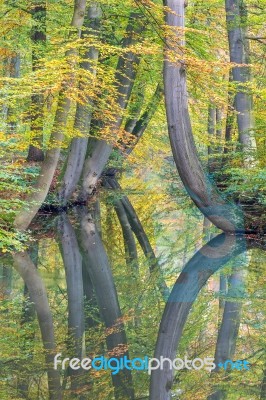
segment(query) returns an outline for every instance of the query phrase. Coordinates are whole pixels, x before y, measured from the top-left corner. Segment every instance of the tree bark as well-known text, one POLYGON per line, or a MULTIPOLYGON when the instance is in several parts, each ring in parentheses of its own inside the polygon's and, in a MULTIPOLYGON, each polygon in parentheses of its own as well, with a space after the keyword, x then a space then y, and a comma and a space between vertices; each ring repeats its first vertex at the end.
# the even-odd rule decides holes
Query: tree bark
MULTIPOLYGON (((241 315, 242 303, 238 301, 226 301, 224 307, 222 322, 218 334, 215 353, 215 359, 216 369, 212 370, 212 374, 220 370, 219 363, 223 363, 227 360, 232 360, 234 356, 239 329, 241 315)), ((229 283, 229 289, 227 294, 230 298, 230 296, 235 297, 240 294, 243 288, 243 271, 239 271, 230 276, 229 283)), ((208 400, 223 400, 226 396, 225 390, 217 388, 215 392, 208 396, 208 400)))
MULTIPOLYGON (((21 61, 20 54, 15 54, 7 59, 7 76, 11 78, 19 78, 20 74, 20 67, 21 61)), ((14 119, 16 118, 13 106, 9 105, 6 109, 5 111, 6 115, 6 130, 7 134, 12 134, 16 132, 17 124, 16 120, 14 119)))
POLYGON ((227 291, 227 282, 228 280, 226 275, 222 273, 220 273, 219 282, 219 312, 223 312, 225 306, 225 302, 224 297, 227 291))
MULTIPOLYGON (((117 89, 117 95, 116 102, 121 111, 116 115, 114 117, 114 121, 110 127, 111 135, 115 138, 116 135, 122 124, 123 112, 126 108, 130 97, 136 76, 137 70, 140 60, 138 56, 130 50, 119 57, 115 77, 115 85, 117 89)), ((113 147, 112 145, 104 140, 97 140, 94 144, 91 153, 92 154, 85 162, 82 177, 82 188, 81 199, 86 200, 88 196, 92 194, 96 184, 103 171, 106 164, 111 154, 113 147)), ((131 13, 126 31, 126 35, 122 44, 122 48, 126 48, 134 45, 137 41, 136 37, 143 30, 143 26, 140 20, 140 15, 136 13, 131 13)))
MULTIPOLYGON (((220 370, 219 363, 224 363, 227 359, 232 360, 234 356, 238 334, 240 322, 242 305, 240 301, 226 301, 224 307, 222 322, 219 331, 216 346, 215 355, 215 359, 216 369, 212 371, 212 374, 220 370)), ((234 297, 237 295, 236 291, 241 292, 243 288, 243 271, 238 271, 231 276, 229 280, 229 289, 227 295, 234 297)), ((208 400, 221 400, 226 397, 225 390, 217 388, 215 392, 208 396, 208 400)))
POLYGON ((46 354, 46 361, 48 377, 49 397, 50 400, 61 400, 62 398, 60 379, 59 371, 53 368, 53 361, 56 353, 56 349, 52 316, 49 305, 45 286, 35 266, 26 252, 21 252, 13 255, 15 267, 27 286, 31 300, 34 304, 41 332, 43 344, 46 354))
MULTIPOLYGON (((86 155, 88 142, 88 135, 90 128, 93 104, 91 99, 87 96, 85 105, 80 103, 77 104, 74 125, 74 129, 79 131, 85 137, 79 138, 74 138, 71 143, 68 156, 66 169, 63 178, 61 188, 59 192, 59 200, 62 205, 65 205, 73 193, 80 179, 86 155)), ((84 24, 86 28, 89 28, 88 33, 96 38, 99 35, 101 12, 100 4, 96 3, 91 5, 88 9, 87 17, 84 24)), ((85 54, 84 60, 81 64, 81 66, 85 71, 89 71, 95 78, 96 74, 96 64, 98 59, 99 49, 92 45, 85 54)), ((80 84, 80 89, 82 92, 82 84, 80 84)))
POLYGON ((122 203, 121 200, 117 200, 116 202, 115 200, 114 206, 116 213, 120 223, 123 235, 125 250, 126 261, 128 266, 135 272, 139 271, 138 270, 138 257, 136 244, 133 232, 130 225, 126 212, 122 203))
MULTIPOLYGON (((22 329, 25 325, 33 322, 36 316, 35 307, 31 301, 29 291, 27 287, 26 283, 24 283, 24 296, 23 300, 22 309, 21 322, 20 322, 22 329)), ((29 387, 30 383, 27 374, 27 370, 25 370, 24 361, 21 367, 22 373, 19 373, 18 380, 18 391, 20 395, 27 399, 28 399, 28 395, 29 387)), ((23 333, 23 340, 21 346, 21 353, 27 355, 27 359, 33 359, 34 340, 35 336, 35 332, 32 331, 30 334, 24 335, 23 333)), ((29 255, 31 260, 37 269, 38 267, 38 242, 34 242, 29 249, 29 255)))
MULTIPOLYGON (((120 356, 128 355, 127 346, 127 341, 117 294, 111 270, 106 252, 92 216, 91 216, 84 207, 80 212, 81 226, 80 239, 84 256, 83 258, 92 283, 95 291, 95 294, 101 315, 107 329, 107 336, 106 338, 107 348, 110 353, 118 351, 120 356)), ((134 399, 134 393, 131 372, 127 370, 122 370, 117 374, 112 376, 113 383, 115 390, 115 395, 117 399, 134 399)))
POLYGON ((214 104, 210 103, 208 109, 208 137, 209 141, 208 152, 208 172, 211 173, 215 171, 215 167, 216 159, 215 155, 216 151, 216 122, 216 108, 214 104))
POLYGON ((125 125, 125 131, 129 133, 133 133, 132 132, 140 115, 143 106, 144 100, 144 96, 145 84, 141 81, 137 83, 136 82, 137 90, 132 95, 132 104, 129 104, 130 110, 130 118, 127 119, 125 125))
MULTIPOLYGON (((60 217, 58 225, 58 233, 60 240, 60 248, 65 270, 67 287, 68 309, 68 330, 70 347, 69 345, 69 356, 81 359, 85 356, 84 337, 84 309, 83 286, 82 263, 82 257, 80 253, 79 248, 74 229, 70 223, 67 216, 64 212, 60 217)), ((80 377, 84 372, 81 370, 71 370, 71 389, 76 390, 81 386, 80 377)))
MULTIPOLYGON (((33 143, 30 144, 28 152, 27 161, 44 161, 43 142, 43 112, 44 100, 42 94, 33 94, 31 100, 31 139, 33 143)), ((42 48, 46 42, 46 1, 40 0, 32 0, 32 14, 34 23, 33 30, 31 37, 32 43, 32 68, 33 72, 38 70, 39 66, 38 63, 44 52, 42 48)))
POLYGON ((12 292, 12 268, 11 268, 3 263, 1 266, 2 267, 1 269, 0 288, 0 296, 3 298, 9 298, 12 292))
MULTIPOLYGON (((22 231, 27 229, 46 197, 48 193, 58 163, 60 152, 60 146, 64 136, 64 129, 66 125, 67 118, 70 108, 71 103, 70 99, 66 96, 66 92, 70 83, 72 83, 74 77, 70 76, 70 82, 69 78, 64 80, 60 91, 55 119, 49 142, 50 149, 47 151, 45 159, 42 164, 41 171, 36 183, 32 189, 34 191, 28 196, 27 201, 29 205, 28 208, 22 208, 17 215, 14 222, 15 228, 22 231)), ((82 26, 84 20, 86 0, 75 0, 74 11, 71 26, 76 27, 79 35, 80 35, 80 29, 82 26)), ((76 50, 72 49, 67 52, 66 56, 68 57, 74 54, 76 50)))
POLYGON ((239 140, 242 145, 245 154, 243 159, 249 167, 250 161, 254 161, 254 155, 252 151, 256 150, 256 143, 254 137, 254 131, 252 111, 252 97, 246 83, 251 82, 250 67, 246 65, 249 64, 248 43, 246 39, 246 33, 245 22, 247 15, 247 11, 246 6, 243 0, 225 0, 226 17, 230 55, 230 61, 239 65, 232 68, 232 73, 233 81, 237 86, 237 91, 235 97, 235 109, 237 112, 237 119, 239 136, 239 140))
POLYGON ((180 49, 180 46, 184 46, 183 33, 179 33, 181 29, 184 33, 184 15, 185 0, 165 0, 165 5, 172 11, 166 12, 166 22, 168 26, 175 29, 175 38, 166 37, 166 43, 164 69, 164 76, 165 98, 166 110, 170 140, 175 161, 179 174, 188 193, 196 205, 208 219, 209 219, 219 228, 227 232, 244 231, 242 214, 238 208, 233 204, 227 203, 218 193, 216 189, 210 181, 206 177, 198 157, 196 147, 194 142, 188 108, 185 67, 180 49), (175 63, 171 60, 175 54, 175 63))
POLYGON ((141 116, 136 122, 133 129, 132 130, 132 135, 136 137, 136 140, 132 142, 134 143, 128 147, 126 154, 130 154, 133 150, 142 136, 148 125, 150 121, 154 115, 163 96, 163 88, 160 82, 157 86, 153 96, 152 97, 145 110, 141 116))

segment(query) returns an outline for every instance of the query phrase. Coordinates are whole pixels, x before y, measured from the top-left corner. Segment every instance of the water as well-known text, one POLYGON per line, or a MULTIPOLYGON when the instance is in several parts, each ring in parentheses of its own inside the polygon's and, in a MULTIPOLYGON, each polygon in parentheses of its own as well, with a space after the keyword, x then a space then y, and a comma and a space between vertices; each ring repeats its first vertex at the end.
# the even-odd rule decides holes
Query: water
MULTIPOLYGON (((34 223, 33 240, 27 252, 7 255, 1 261, 1 399, 140 399, 223 399, 263 399, 263 380, 265 340, 265 239, 219 234, 201 248, 197 233, 185 247, 187 236, 177 243, 177 249, 172 246, 166 251, 164 235, 156 237, 157 259, 146 251, 146 258, 143 254, 146 241, 135 244, 137 257, 129 248, 131 236, 126 241, 117 218, 110 218, 108 208, 103 207, 100 215, 98 207, 92 210, 82 208, 57 216, 40 216, 34 223), (115 361, 106 370, 100 367, 101 359, 95 364, 96 368, 75 370, 61 364, 64 358, 92 359, 102 356, 107 360, 112 357, 119 359, 167 358, 163 368, 154 369, 150 376, 147 370, 132 370, 125 368, 114 375, 115 361), (184 360, 186 356, 188 360, 213 358, 216 364, 229 360, 248 360, 250 370, 231 369, 226 372, 222 368, 211 371, 201 368, 170 370, 171 361, 177 358, 184 360), (54 356, 60 353, 58 367, 54 368, 54 356)), ((195 230, 195 221, 188 221, 188 232, 195 230)))

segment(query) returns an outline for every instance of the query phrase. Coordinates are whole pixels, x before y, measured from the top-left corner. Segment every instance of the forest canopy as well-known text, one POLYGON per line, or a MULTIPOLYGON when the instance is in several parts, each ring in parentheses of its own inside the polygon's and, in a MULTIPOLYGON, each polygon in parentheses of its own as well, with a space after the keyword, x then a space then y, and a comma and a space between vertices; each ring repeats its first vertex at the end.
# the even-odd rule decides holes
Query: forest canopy
MULTIPOLYGON (((103 2, 37 1, 2 1, 1 6, 1 161, 1 243, 4 251, 23 244, 26 230, 39 209, 46 204, 63 207, 74 202, 87 202, 108 169, 120 173, 133 157, 137 157, 144 131, 153 123, 150 149, 154 146, 153 140, 161 140, 167 147, 167 140, 159 136, 159 130, 168 128, 174 156, 181 179, 198 207, 208 214, 204 209, 229 202, 242 204, 245 215, 244 230, 261 231, 259 217, 265 205, 265 123, 265 74, 264 1, 251 2, 237 1, 194 2, 170 1, 163 5, 158 1, 103 2), (162 113, 164 91, 166 111, 172 108, 174 115, 162 113), (207 200, 204 191, 214 191, 207 200), (176 96, 176 104, 171 104, 172 96, 176 96)), ((230 229, 219 222, 212 222, 224 230, 230 229)), ((240 224, 230 215, 233 225, 240 224)))

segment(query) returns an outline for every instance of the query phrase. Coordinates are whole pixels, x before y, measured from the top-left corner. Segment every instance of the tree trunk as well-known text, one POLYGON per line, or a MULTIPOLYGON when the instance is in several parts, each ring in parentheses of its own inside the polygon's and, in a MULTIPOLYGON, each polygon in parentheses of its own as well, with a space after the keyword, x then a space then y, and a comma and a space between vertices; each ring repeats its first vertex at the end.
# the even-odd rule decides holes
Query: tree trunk
MULTIPOLYGON (((68 156, 66 168, 59 193, 59 200, 62 205, 65 205, 73 193, 80 179, 87 151, 88 139, 92 114, 92 109, 93 105, 91 99, 87 96, 85 105, 80 103, 77 104, 75 119, 74 124, 74 129, 79 131, 79 132, 86 137, 78 138, 74 138, 71 143, 68 156)), ((101 12, 100 4, 96 3, 89 6, 84 26, 90 29, 88 33, 96 37, 99 35, 101 12), (94 33, 90 33, 92 29, 94 33)), ((81 66, 85 71, 89 71, 93 76, 96 76, 96 64, 98 59, 99 49, 93 46, 88 49, 85 55, 84 60, 81 64, 81 66)), ((82 83, 79 88, 82 92, 82 83)))
POLYGON ((144 96, 145 86, 146 82, 138 81, 140 82, 136 83, 137 89, 134 94, 133 92, 132 99, 132 104, 129 104, 130 110, 130 118, 127 119, 125 125, 125 131, 131 134, 137 122, 141 112, 143 105, 145 97, 144 96))
MULTIPOLYGON (((219 364, 222 363, 222 364, 227 360, 232 360, 234 356, 238 334, 239 329, 242 305, 241 301, 226 301, 225 303, 223 317, 221 325, 219 330, 216 347, 215 354, 215 359, 216 369, 212 371, 212 374, 220 370, 219 364)), ((236 297, 242 294, 243 286, 243 271, 238 271, 231 276, 229 280, 229 289, 227 293, 228 297, 236 297)), ((218 389, 208 397, 208 400, 221 400, 225 398, 225 390, 218 389)))
MULTIPOLYGON (((7 76, 11 78, 19 78, 20 74, 20 62, 21 64, 20 55, 18 54, 14 54, 14 55, 8 58, 7 65, 7 76)), ((6 130, 7 134, 12 134, 16 132, 17 124, 16 120, 16 116, 12 105, 9 105, 5 111, 6 115, 6 130)))
POLYGON ((212 105, 210 102, 208 109, 208 137, 209 141, 208 152, 208 172, 211 173, 215 171, 215 166, 216 160, 217 162, 215 155, 216 151, 216 108, 213 103, 212 105))
MULTIPOLYGON (((83 286, 82 263, 82 257, 80 253, 79 248, 74 229, 72 227, 66 214, 61 214, 58 225, 58 232, 60 239, 60 248, 65 270, 67 287, 68 309, 68 323, 69 345, 69 354, 71 358, 76 357, 81 359, 85 356, 84 339, 84 309, 83 286)), ((75 390, 79 388, 81 384, 80 378, 83 373, 82 369, 78 370, 71 370, 71 389, 75 390)))
POLYGON ((221 313, 221 316, 225 306, 225 302, 224 298, 227 291, 227 277, 225 274, 221 273, 220 272, 219 283, 219 313, 221 313))
MULTIPOLYGON (((58 163, 60 152, 60 146, 64 136, 64 132, 71 103, 70 99, 65 95, 70 83, 73 84, 73 75, 64 80, 59 96, 55 119, 49 143, 50 148, 47 152, 44 162, 42 164, 41 171, 36 183, 32 189, 33 191, 27 198, 28 207, 20 210, 17 215, 14 222, 15 228, 22 231, 27 229, 46 197, 48 193, 58 163)), ((71 24, 73 27, 77 28, 79 35, 84 19, 86 0, 75 0, 74 12, 71 24)), ((67 52, 66 57, 73 55, 76 50, 72 49, 67 52)))
POLYGON ((12 269, 10 266, 6 266, 4 263, 0 263, 2 264, 0 282, 0 295, 3 299, 5 298, 9 298, 12 292, 12 269))
MULTIPOLYGON (((117 294, 111 270, 105 249, 94 222, 91 216, 84 207, 80 212, 81 224, 81 229, 80 238, 84 256, 83 258, 92 283, 94 288, 98 306, 107 330, 107 336, 106 338, 107 348, 110 353, 118 351, 120 356, 128 355, 127 346, 127 341, 117 294)), ((134 399, 134 393, 131 372, 127 370, 122 370, 117 374, 112 376, 113 383, 115 390, 115 395, 117 399, 134 399)))
POLYGON ((122 203, 121 200, 118 200, 114 202, 114 207, 121 226, 124 241, 125 251, 127 265, 131 268, 134 273, 138 272, 138 257, 136 244, 133 232, 130 225, 126 212, 122 203))
POLYGON ((235 98, 235 109, 237 112, 237 119, 239 136, 239 140, 243 147, 247 167, 253 159, 254 162, 254 156, 251 152, 256 150, 256 143, 254 138, 252 110, 252 97, 246 84, 251 81, 250 72, 250 68, 246 65, 249 64, 248 46, 248 42, 246 38, 246 32, 245 23, 247 11, 245 4, 243 0, 225 0, 226 13, 226 17, 230 55, 230 62, 238 64, 239 65, 232 68, 232 73, 233 81, 237 86, 237 90, 235 98))
MULTIPOLYGON (((127 216, 130 226, 136 237, 142 249, 144 254, 150 262, 149 269, 161 293, 163 298, 167 299, 169 295, 169 290, 165 282, 161 271, 160 270, 160 266, 151 245, 149 240, 143 227, 134 208, 127 197, 128 196, 123 196, 120 201, 123 206, 127 216)), ((121 187, 115 179, 106 179, 109 185, 112 189, 117 190, 117 189, 121 190, 121 187)))
POLYGON ((172 11, 166 12, 166 22, 168 26, 178 30, 175 30, 176 40, 173 44, 173 38, 167 37, 166 40, 164 72, 165 102, 170 140, 175 161, 179 174, 188 193, 196 205, 208 219, 209 219, 219 228, 225 231, 232 232, 244 230, 241 211, 233 204, 226 203, 221 197, 214 186, 207 178, 204 173, 198 157, 196 148, 193 137, 188 108, 185 68, 180 47, 184 42, 183 38, 184 34, 184 13, 185 0, 165 0, 165 5, 172 11), (175 62, 171 61, 175 53, 175 62))
POLYGON ((52 316, 49 305, 45 286, 35 266, 26 252, 20 252, 13 255, 15 267, 27 286, 31 300, 34 304, 38 319, 44 348, 46 353, 46 361, 48 377, 49 397, 50 400, 61 400, 62 397, 59 371, 54 369, 53 366, 54 357, 56 353, 56 349, 52 316))
POLYGON ((163 88, 161 84, 159 83, 156 88, 156 90, 153 95, 145 110, 141 116, 138 120, 136 120, 134 127, 131 132, 134 137, 135 135, 136 139, 131 146, 129 146, 127 150, 127 154, 130 154, 133 150, 142 136, 148 125, 150 121, 154 115, 163 96, 163 88))
MULTIPOLYGON (((138 56, 132 50, 124 53, 119 58, 116 70, 115 79, 115 86, 117 89, 117 95, 116 102, 120 109, 119 113, 114 116, 114 121, 110 127, 110 131, 113 138, 115 138, 122 124, 123 112, 126 108, 131 94, 137 71, 140 60, 138 56)), ((82 177, 82 188, 81 199, 86 200, 89 195, 91 195, 99 178, 101 175, 113 149, 112 145, 104 140, 97 140, 92 149, 91 156, 86 159, 84 166, 82 177)), ((143 31, 143 26, 140 20, 140 15, 136 13, 131 13, 126 32, 126 36, 123 41, 122 48, 126 48, 134 45, 137 41, 136 36, 143 31)))
MULTIPOLYGON (((42 149, 43 145, 43 112, 44 100, 42 94, 34 94, 31 98, 31 140, 32 142, 29 147, 27 161, 44 161, 44 154, 42 149)), ((32 0, 32 13, 34 25, 31 37, 32 43, 32 68, 33 72, 36 71, 40 68, 38 63, 44 52, 44 48, 46 41, 46 1, 40 0, 32 0)))
MULTIPOLYGON (((29 324, 33 322, 36 316, 35 308, 33 303, 31 301, 29 291, 26 284, 24 282, 24 295, 22 307, 21 324, 22 330, 25 324, 29 324)), ((29 334, 23 334, 23 340, 21 346, 21 353, 28 357, 26 358, 33 360, 35 331, 33 331, 29 334)), ((28 393, 30 384, 27 373, 27 370, 25 370, 24 361, 21 367, 21 372, 18 377, 18 393, 25 398, 28 399, 28 393)), ((36 268, 38 268, 38 242, 34 242, 29 249, 29 253, 30 257, 36 268)))

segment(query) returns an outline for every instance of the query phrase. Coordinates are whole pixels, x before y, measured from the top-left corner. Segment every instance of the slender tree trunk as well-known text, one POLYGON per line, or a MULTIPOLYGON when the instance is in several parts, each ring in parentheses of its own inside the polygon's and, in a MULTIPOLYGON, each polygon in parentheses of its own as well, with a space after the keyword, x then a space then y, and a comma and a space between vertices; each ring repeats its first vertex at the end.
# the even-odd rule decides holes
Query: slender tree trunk
POLYGON ((11 295, 12 289, 12 269, 10 266, 6 265, 3 262, 1 271, 0 290, 0 294, 3 298, 7 298, 11 295))
MULTIPOLYGON (((58 232, 60 239, 60 245, 66 276, 68 303, 68 323, 69 345, 70 356, 81 359, 85 356, 84 337, 84 309, 83 286, 82 263, 82 257, 80 253, 78 244, 74 230, 69 221, 67 215, 63 213, 60 217, 58 225, 58 232)), ((83 373, 82 369, 78 370, 71 370, 71 389, 75 390, 79 388, 81 384, 81 377, 83 373)))
POLYGON ((233 81, 236 85, 235 107, 237 114, 237 119, 239 136, 239 140, 242 145, 244 153, 244 159, 246 166, 250 166, 250 162, 254 160, 254 154, 252 154, 256 149, 256 143, 254 137, 254 132, 252 110, 252 97, 247 86, 247 85, 251 80, 249 63, 249 55, 248 42, 246 38, 246 27, 247 9, 244 0, 225 0, 226 13, 226 17, 230 55, 230 61, 239 65, 232 68, 232 73, 233 81))
MULTIPOLYGON (((43 142, 43 112, 44 100, 42 94, 33 94, 31 100, 31 140, 32 142, 29 147, 27 161, 44 161, 43 142)), ((39 67, 38 63, 44 52, 44 48, 46 41, 46 1, 42 0, 32 0, 32 6, 33 24, 34 22, 33 31, 31 36, 32 44, 32 68, 33 72, 37 71, 39 67)))
MULTIPOLYGON (((107 329, 107 336, 106 341, 108 350, 111 354, 118 351, 120 356, 126 355, 128 356, 126 336, 116 290, 111 270, 105 249, 96 227, 95 222, 85 208, 80 212, 81 224, 80 240, 83 252, 83 257, 88 272, 94 288, 97 301, 103 320, 107 329)), ((127 370, 123 370, 117 374, 112 376, 113 383, 115 390, 116 399, 134 399, 134 393, 131 373, 127 370)))
MULTIPOLYGON (((219 331, 217 341, 215 353, 215 359, 216 369, 212 371, 212 375, 213 374, 220 370, 219 364, 222 363, 222 364, 227 360, 232 360, 235 354, 236 342, 238 335, 241 315, 242 303, 238 301, 226 301, 225 303, 223 317, 219 331)), ((238 271, 231 276, 229 280, 229 289, 227 294, 230 298, 230 296, 235 297, 241 293, 243 289, 243 271, 238 271)), ((221 400, 225 398, 225 390, 218 389, 208 397, 208 400, 221 400)))
POLYGON ((219 228, 225 231, 231 232, 244 230, 242 218, 242 214, 238 208, 232 204, 226 203, 221 197, 212 183, 208 180, 203 171, 197 152, 193 137, 188 108, 185 65, 182 59, 182 53, 179 46, 184 45, 184 30, 184 14, 185 0, 165 0, 165 5, 172 11, 166 12, 166 22, 168 26, 175 29, 175 39, 172 35, 166 38, 164 73, 165 100, 167 117, 170 140, 175 161, 179 174, 187 191, 194 202, 204 215, 209 219, 219 228), (172 61, 175 54, 175 62, 172 61))
MULTIPOLYGON (((222 111, 220 107, 216 107, 216 138, 218 143, 217 148, 217 153, 221 155, 223 151, 221 144, 220 144, 223 138, 222 119, 222 115, 223 117, 222 111)), ((221 159, 218 159, 218 164, 220 168, 221 165, 221 159)))
POLYGON ((216 108, 213 103, 212 105, 210 102, 208 109, 208 137, 209 141, 208 152, 208 169, 209 173, 210 173, 214 172, 215 168, 216 158, 215 159, 216 147, 216 108))
POLYGON ((144 95, 145 85, 146 84, 141 81, 135 84, 138 86, 133 100, 133 95, 132 98, 132 105, 130 105, 130 118, 128 118, 125 124, 125 131, 131 134, 139 118, 143 105, 145 97, 144 95))
POLYGON ((227 103, 228 101, 227 108, 226 122, 225 133, 225 141, 224 154, 226 154, 230 153, 232 146, 232 140, 234 125, 236 117, 235 112, 235 106, 234 102, 235 98, 235 94, 232 92, 232 88, 231 87, 233 78, 232 76, 232 72, 230 72, 229 79, 229 83, 228 98, 227 103))
MULTIPOLYGON (((136 76, 138 67, 140 60, 136 53, 129 50, 119 57, 115 77, 115 85, 117 89, 117 95, 116 102, 120 109, 119 113, 114 116, 114 120, 110 127, 110 131, 113 138, 116 137, 122 123, 123 113, 127 106, 132 90, 136 76)), ((113 146, 109 143, 103 140, 97 140, 93 146, 90 157, 86 159, 84 166, 82 177, 82 188, 81 199, 86 200, 88 196, 92 194, 96 184, 103 171, 112 151, 113 146)), ((122 46, 124 49, 133 45, 137 42, 136 36, 140 34, 143 29, 143 25, 140 21, 141 18, 139 14, 135 13, 131 13, 124 40, 122 46)))
MULTIPOLYGON (((54 123, 49 143, 50 149, 47 151, 45 159, 42 164, 41 171, 36 183, 32 189, 34 190, 27 199, 28 206, 25 210, 24 206, 17 215, 14 222, 15 228, 22 231, 27 229, 46 197, 48 193, 58 163, 60 152, 60 145, 64 136, 64 129, 66 125, 68 113, 69 113, 71 102, 66 93, 70 84, 73 84, 73 75, 64 80, 61 90, 59 94, 57 109, 54 123)), ((79 34, 84 20, 86 0, 75 0, 74 11, 71 25, 77 29, 79 34)), ((66 55, 68 57, 75 54, 75 49, 68 51, 66 55)))
MULTIPOLYGON (((137 139, 133 141, 132 145, 128 146, 126 153, 130 154, 133 150, 142 136, 148 125, 155 113, 163 96, 163 89, 162 84, 159 83, 157 86, 153 96, 152 97, 145 110, 141 116, 138 120, 136 120, 135 124, 131 132, 133 136, 137 139)), ((127 130, 127 126, 126 125, 125 130, 127 130)))
MULTIPOLYGON (((78 130, 85 137, 79 138, 74 138, 71 143, 68 156, 66 168, 59 193, 59 200, 62 205, 65 205, 73 193, 80 179, 86 155, 88 142, 88 135, 90 130, 90 126, 92 114, 93 104, 92 100, 87 96, 85 105, 78 102, 76 112, 74 124, 74 129, 78 130)), ((89 5, 87 15, 84 26, 89 29, 88 34, 93 35, 96 39, 99 35, 101 12, 100 4, 97 3, 89 5)), ((96 75, 96 66, 98 59, 99 49, 93 45, 87 51, 81 66, 85 71, 89 71, 95 78, 96 75)), ((80 89, 82 92, 82 84, 80 84, 80 89)), ((85 31, 84 30, 86 36, 86 29, 85 31)))
MULTIPOLYGON (((150 242, 134 208, 127 197, 128 196, 123 196, 120 201, 123 206, 127 216, 130 226, 136 237, 145 255, 150 262, 149 269, 154 278, 157 285, 164 299, 167 299, 169 295, 169 290, 166 284, 162 275, 158 261, 150 243, 150 242)), ((107 181, 110 187, 111 187, 115 190, 121 190, 121 187, 115 179, 108 179, 107 181)))
MULTIPOLYGON (((24 296, 22 308, 21 323, 22 330, 26 325, 31 324, 34 320, 36 316, 35 308, 33 303, 31 301, 29 291, 26 284, 24 284, 24 296)), ((35 332, 33 330, 30 334, 24 335, 23 333, 23 341, 21 346, 21 350, 22 354, 26 355, 28 359, 33 359, 34 341, 35 336, 35 332)), ((25 370, 24 363, 21 366, 22 371, 19 375, 18 384, 18 391, 20 395, 27 399, 28 397, 29 386, 30 384, 27 374, 27 370, 25 370)), ((38 267, 38 242, 36 242, 31 245, 29 249, 29 253, 30 257, 36 268, 38 267)))
MULTIPOLYGON (((85 330, 95 326, 98 322, 100 318, 99 314, 95 311, 97 308, 97 302, 95 296, 93 285, 89 274, 87 268, 86 261, 85 263, 83 259, 82 268, 83 277, 84 303, 84 307, 86 311, 85 318, 85 330)), ((88 348, 86 342, 86 349, 87 353, 89 353, 94 350, 89 348, 88 348)))
POLYGON ((227 276, 225 275, 221 272, 220 274, 219 281, 219 290, 220 294, 219 299, 219 311, 222 312, 223 312, 225 305, 225 301, 223 297, 224 297, 227 291, 227 276))
MULTIPOLYGON (((19 53, 14 55, 8 58, 7 67, 8 71, 7 75, 11 78, 19 78, 20 74, 20 64, 21 62, 19 53)), ((16 132, 17 126, 16 116, 14 110, 14 109, 11 105, 9 106, 8 106, 5 112, 6 112, 6 130, 7 134, 12 134, 16 132)))
POLYGON ((62 398, 60 379, 59 371, 53 368, 53 362, 56 351, 53 323, 52 317, 48 301, 46 289, 42 280, 28 254, 20 252, 13 255, 15 267, 27 286, 31 300, 34 304, 37 315, 42 337, 43 344, 46 354, 46 363, 48 376, 49 398, 51 400, 61 400, 62 398))
POLYGON ((124 241, 126 259, 127 265, 133 270, 131 271, 137 272, 138 270, 138 257, 136 244, 133 232, 130 225, 126 212, 122 203, 119 199, 114 203, 114 207, 120 223, 122 230, 124 241))

